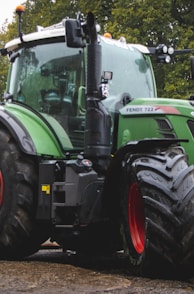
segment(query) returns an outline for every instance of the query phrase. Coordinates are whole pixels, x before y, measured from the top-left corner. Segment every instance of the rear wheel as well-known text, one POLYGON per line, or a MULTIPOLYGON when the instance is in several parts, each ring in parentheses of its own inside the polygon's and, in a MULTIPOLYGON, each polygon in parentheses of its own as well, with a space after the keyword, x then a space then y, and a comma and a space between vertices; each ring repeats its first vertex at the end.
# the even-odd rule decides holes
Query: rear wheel
POLYGON ((40 244, 48 238, 48 231, 41 227, 35 220, 36 204, 38 188, 38 169, 36 163, 30 157, 26 156, 19 151, 15 142, 12 137, 7 131, 0 129, 0 258, 20 258, 31 254, 35 252, 40 248, 40 244))
POLYGON ((181 148, 171 148, 166 151, 158 152, 154 154, 134 154, 127 157, 124 163, 123 172, 123 183, 121 193, 121 233, 125 250, 130 268, 133 272, 138 274, 152 276, 175 273, 181 264, 182 248, 180 232, 187 217, 188 210, 184 208, 184 202, 188 194, 194 195, 194 180, 193 167, 188 167, 186 160, 181 148))

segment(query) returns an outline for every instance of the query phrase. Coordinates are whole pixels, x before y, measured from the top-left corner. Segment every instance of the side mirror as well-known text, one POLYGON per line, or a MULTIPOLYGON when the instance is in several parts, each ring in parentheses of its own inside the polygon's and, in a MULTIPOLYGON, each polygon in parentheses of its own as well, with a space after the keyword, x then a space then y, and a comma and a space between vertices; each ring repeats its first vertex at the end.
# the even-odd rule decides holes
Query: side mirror
POLYGON ((191 67, 191 77, 193 81, 194 79, 194 56, 192 56, 190 57, 191 67))
POLYGON ((66 42, 68 47, 75 48, 80 48, 84 47, 84 44, 82 36, 82 28, 79 20, 73 19, 67 19, 65 22, 65 26, 66 42))

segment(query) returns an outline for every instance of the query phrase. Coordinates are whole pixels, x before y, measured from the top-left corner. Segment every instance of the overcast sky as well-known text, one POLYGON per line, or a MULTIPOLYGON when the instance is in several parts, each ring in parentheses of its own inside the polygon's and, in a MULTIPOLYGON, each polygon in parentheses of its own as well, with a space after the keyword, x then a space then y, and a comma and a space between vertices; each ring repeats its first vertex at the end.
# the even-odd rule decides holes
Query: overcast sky
POLYGON ((0 0, 1 7, 0 12, 0 28, 7 18, 9 22, 11 22, 13 18, 13 14, 15 11, 16 6, 17 6, 25 2, 25 0, 0 0))

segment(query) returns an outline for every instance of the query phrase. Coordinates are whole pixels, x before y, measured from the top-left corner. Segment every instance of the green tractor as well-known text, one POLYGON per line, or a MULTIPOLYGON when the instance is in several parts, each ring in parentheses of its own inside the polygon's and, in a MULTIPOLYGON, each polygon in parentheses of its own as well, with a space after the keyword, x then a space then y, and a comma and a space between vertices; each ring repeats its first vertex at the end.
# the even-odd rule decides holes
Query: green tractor
MULTIPOLYGON (((98 35, 96 28, 95 19, 92 13, 88 13, 87 19, 83 21, 79 14, 77 19, 65 19, 61 23, 45 28, 40 28, 35 32, 24 36, 19 28, 19 37, 7 43, 0 53, 10 59, 10 66, 6 92, 0 103, 0 258, 7 259, 26 257, 38 251, 42 243, 49 239, 58 243, 65 250, 72 250, 79 254, 110 254, 123 250, 131 271, 141 275, 155 275, 158 271, 165 272, 170 268, 174 270, 178 268, 188 273, 193 257, 194 185, 194 152, 194 104, 192 100, 157 99, 156 87, 150 57, 154 53, 161 62, 168 61, 171 51, 164 45, 154 48, 148 48, 141 45, 127 44, 123 39, 117 40, 98 35)), ((18 10, 20 25, 22 12, 20 6, 18 10)))

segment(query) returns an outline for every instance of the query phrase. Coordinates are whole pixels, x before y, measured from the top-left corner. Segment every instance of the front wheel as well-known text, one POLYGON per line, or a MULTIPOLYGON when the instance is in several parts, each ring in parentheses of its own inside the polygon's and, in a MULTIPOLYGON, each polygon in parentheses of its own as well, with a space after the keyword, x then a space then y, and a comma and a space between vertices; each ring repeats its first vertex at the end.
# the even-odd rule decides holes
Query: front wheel
POLYGON ((38 189, 38 167, 36 161, 27 156, 20 151, 12 137, 6 130, 0 129, 0 258, 6 259, 15 258, 20 258, 31 254, 37 251, 40 247, 41 243, 45 241, 48 237, 48 228, 44 227, 37 223, 35 218, 38 189))
POLYGON ((121 233, 125 252, 128 258, 129 267, 134 273, 149 276, 168 275, 177 270, 181 262, 182 250, 180 231, 187 212, 184 208, 180 213, 180 205, 188 195, 194 194, 194 178, 193 167, 188 167, 186 159, 181 148, 176 147, 163 151, 158 151, 153 154, 133 154, 128 156, 125 160, 123 167, 123 180, 121 192, 121 233))

